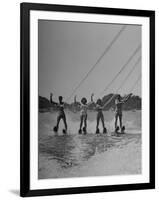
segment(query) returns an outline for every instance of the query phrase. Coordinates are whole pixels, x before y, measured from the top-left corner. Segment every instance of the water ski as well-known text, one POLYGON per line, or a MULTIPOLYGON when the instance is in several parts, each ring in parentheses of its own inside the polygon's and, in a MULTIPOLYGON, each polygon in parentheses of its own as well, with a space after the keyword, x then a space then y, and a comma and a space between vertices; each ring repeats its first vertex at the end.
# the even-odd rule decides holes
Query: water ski
POLYGON ((119 136, 123 134, 125 134, 125 126, 122 126, 121 131, 120 133, 119 130, 119 126, 117 126, 115 130, 112 134, 114 136, 119 136))
POLYGON ((111 136, 119 136, 119 127, 118 125, 115 129, 115 131, 111 133, 111 136))
POLYGON ((122 126, 121 133, 122 134, 126 133, 125 132, 125 126, 122 126))
POLYGON ((80 128, 78 132, 80 134, 82 134, 82 130, 80 128))
POLYGON ((87 132, 85 127, 83 127, 83 133, 86 134, 87 132))
POLYGON ((96 129, 96 134, 99 134, 100 132, 99 128, 96 129))
POLYGON ((119 129, 119 127, 118 125, 115 129, 115 133, 118 133, 119 129))
POLYGON ((107 129, 105 127, 103 130, 103 133, 107 133, 107 129))
POLYGON ((64 129, 63 128, 63 133, 66 134, 66 130, 64 129))
POLYGON ((57 126, 56 125, 53 129, 54 132, 57 132, 58 130, 57 126))

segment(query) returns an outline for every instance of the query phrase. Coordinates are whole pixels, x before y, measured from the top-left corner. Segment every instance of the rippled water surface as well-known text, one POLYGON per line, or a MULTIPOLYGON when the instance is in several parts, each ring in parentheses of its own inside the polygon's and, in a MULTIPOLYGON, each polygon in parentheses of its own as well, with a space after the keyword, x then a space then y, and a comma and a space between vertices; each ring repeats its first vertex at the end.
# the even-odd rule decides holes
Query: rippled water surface
MULTIPOLYGON (((134 112, 129 111, 124 113, 123 121, 126 128, 126 134, 118 136, 110 136, 110 134, 113 130, 114 124, 114 114, 111 112, 104 112, 106 126, 108 130, 109 134, 101 134, 97 135, 95 134, 96 118, 96 113, 92 112, 88 113, 88 134, 84 135, 78 135, 79 121, 79 113, 75 113, 67 112, 66 115, 67 115, 68 131, 67 135, 62 135, 63 124, 60 125, 59 133, 55 134, 52 130, 56 123, 56 119, 57 113, 51 112, 53 113, 39 113, 39 156, 45 156, 46 159, 51 160, 56 160, 60 164, 61 168, 67 168, 72 167, 78 165, 87 160, 93 156, 97 153, 101 153, 115 146, 124 139, 125 143, 135 136, 136 138, 141 136, 141 115, 140 111, 134 112)), ((100 126, 101 132, 102 130, 100 126)))

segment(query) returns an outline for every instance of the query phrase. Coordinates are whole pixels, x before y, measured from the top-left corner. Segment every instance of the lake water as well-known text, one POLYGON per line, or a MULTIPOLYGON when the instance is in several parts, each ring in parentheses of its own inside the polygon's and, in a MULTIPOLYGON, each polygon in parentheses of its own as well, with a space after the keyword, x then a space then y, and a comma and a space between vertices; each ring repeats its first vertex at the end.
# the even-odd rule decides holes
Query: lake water
MULTIPOLYGON (((105 124, 108 130, 108 134, 95 134, 96 120, 96 112, 88 112, 88 134, 84 135, 79 135, 78 132, 80 120, 80 114, 67 111, 66 112, 68 127, 68 131, 67 135, 62 134, 62 129, 64 128, 62 120, 59 128, 59 132, 55 134, 53 131, 53 127, 55 126, 56 122, 57 113, 53 111, 54 112, 39 113, 39 146, 38 144, 39 152, 39 157, 43 157, 50 162, 55 160, 59 165, 61 169, 71 168, 75 166, 81 165, 83 162, 88 160, 93 157, 98 153, 99 154, 107 151, 108 149, 117 147, 123 140, 125 145, 130 142, 132 138, 137 138, 135 139, 141 138, 141 111, 128 111, 123 113, 123 123, 126 127, 126 134, 118 136, 111 136, 111 134, 114 129, 114 113, 110 111, 105 111, 104 114, 105 120, 105 124)), ((41 166, 40 159, 39 160, 39 175, 42 169, 41 166)), ((102 133, 102 128, 100 125, 100 129, 102 133)))

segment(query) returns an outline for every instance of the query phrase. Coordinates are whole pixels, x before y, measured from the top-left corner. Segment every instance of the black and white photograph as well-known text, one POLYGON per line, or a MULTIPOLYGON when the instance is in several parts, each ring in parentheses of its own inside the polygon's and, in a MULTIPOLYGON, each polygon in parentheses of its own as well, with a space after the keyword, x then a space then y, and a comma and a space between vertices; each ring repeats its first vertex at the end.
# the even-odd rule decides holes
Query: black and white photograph
POLYGON ((141 25, 107 24, 57 21, 49 20, 38 20, 38 81, 39 101, 38 124, 38 179, 76 177, 99 176, 104 176, 142 174, 141 160, 142 156, 141 150, 142 146, 142 128, 141 124, 142 112, 141 68, 142 63, 141 54, 142 49, 141 34, 141 25))
POLYGON ((127 10, 84 7, 35 4, 26 4, 22 5, 22 19, 28 28, 22 26, 24 41, 22 45, 22 72, 23 88, 26 93, 22 95, 23 121, 22 127, 24 127, 21 138, 21 151, 23 156, 21 162, 21 178, 22 196, 26 194, 25 188, 29 188, 31 194, 61 194, 137 189, 154 187, 154 132, 154 96, 154 42, 153 38, 154 30, 154 11, 127 10))

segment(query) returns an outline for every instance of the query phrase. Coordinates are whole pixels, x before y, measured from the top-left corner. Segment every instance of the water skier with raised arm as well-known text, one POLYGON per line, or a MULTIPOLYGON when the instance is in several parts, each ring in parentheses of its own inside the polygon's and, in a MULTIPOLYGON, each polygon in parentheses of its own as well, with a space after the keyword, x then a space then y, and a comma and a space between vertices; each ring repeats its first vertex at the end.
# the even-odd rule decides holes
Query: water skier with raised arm
POLYGON ((104 119, 103 111, 104 107, 102 104, 102 100, 99 98, 96 102, 96 104, 93 100, 94 93, 93 95, 92 93, 91 99, 92 103, 93 101, 95 105, 95 109, 97 112, 96 122, 97 120, 96 128, 96 132, 97 134, 100 133, 99 126, 100 119, 101 120, 103 128, 103 133, 107 133, 107 130, 105 126, 104 119))
MULTIPOLYGON (((79 106, 80 106, 80 111, 81 109, 80 114, 80 127, 78 133, 81 134, 82 134, 82 130, 85 135, 87 132, 87 111, 90 104, 92 104, 92 102, 88 103, 87 104, 87 100, 84 96, 81 100, 81 102, 79 106), (84 123, 84 127, 83 125, 84 123)), ((76 104, 76 97, 75 95, 74 102, 75 100, 74 104, 75 102, 76 104)), ((92 97, 91 98, 92 100, 92 97)))
POLYGON ((120 129, 121 129, 121 133, 124 133, 125 128, 126 127, 122 125, 122 111, 123 111, 122 107, 125 102, 131 97, 132 93, 131 93, 122 99, 120 95, 117 95, 117 98, 115 100, 115 107, 116 105, 115 112, 115 132, 117 133, 119 130, 119 126, 117 126, 118 119, 119 119, 120 129))
POLYGON ((57 122, 56 125, 53 130, 55 131, 53 132, 58 132, 59 126, 59 124, 62 118, 65 128, 64 130, 63 128, 63 133, 67 133, 67 127, 66 116, 64 111, 64 107, 65 103, 63 101, 63 97, 61 96, 59 96, 59 103, 53 102, 52 97, 53 96, 51 92, 50 97, 50 103, 51 103, 57 106, 58 110, 57 122))

